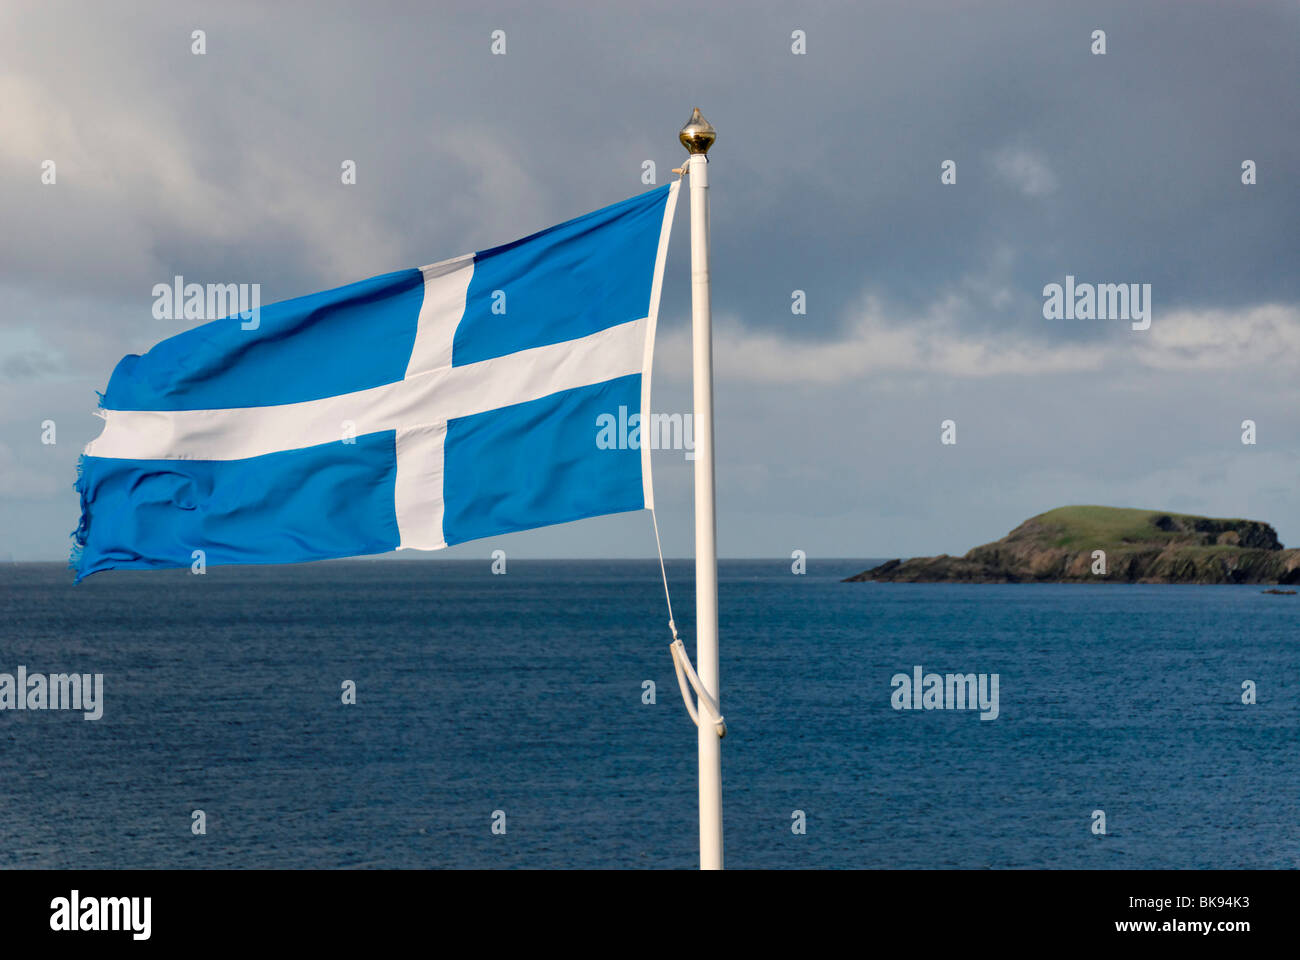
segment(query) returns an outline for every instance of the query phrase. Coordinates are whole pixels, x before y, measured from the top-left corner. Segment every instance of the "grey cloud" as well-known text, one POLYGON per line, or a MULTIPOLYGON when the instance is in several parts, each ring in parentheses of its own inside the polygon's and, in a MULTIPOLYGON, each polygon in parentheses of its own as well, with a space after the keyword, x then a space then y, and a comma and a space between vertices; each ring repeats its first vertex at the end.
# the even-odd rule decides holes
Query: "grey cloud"
MULTIPOLYGON (((58 388, 41 400, 61 418, 61 448, 94 435, 93 399, 121 354, 140 351, 184 326, 151 318, 151 287, 178 274, 198 281, 261 282, 265 303, 506 241, 641 190, 641 162, 654 159, 662 183, 682 157, 674 132, 697 103, 720 129, 712 178, 714 302, 720 325, 719 415, 722 552, 788 555, 787 545, 851 554, 958 547, 1067 496, 1127 502, 1164 491, 1233 513, 1246 512, 1212 484, 1278 492, 1298 447, 1291 395, 1300 226, 1299 11, 1292 3, 1102 3, 1076 9, 1022 3, 873 5, 705 4, 316 4, 299 6, 19 3, 0 11, 0 328, 28 338, 2 361, 0 440, 23 457, 32 424, 12 378, 58 388), (1070 273, 1084 280, 1152 283, 1157 308, 1151 337, 1140 347, 1122 323, 1043 321, 1040 289, 1070 273), (1273 459, 1208 467, 1186 451, 1252 410, 1267 421, 1273 459), (941 409, 965 410, 977 482, 962 488, 928 447, 941 409), (489 32, 507 30, 509 55, 488 56, 489 32), (1107 56, 1088 53, 1090 32, 1107 30, 1107 56), (1258 162, 1258 185, 1240 185, 1241 160, 1258 162), (58 185, 40 184, 42 160, 58 161, 58 185), (790 314, 791 290, 807 291, 808 315, 790 314), (792 29, 807 31, 808 55, 790 54, 792 29), (189 53, 193 28, 207 30, 207 55, 189 53), (344 159, 357 161, 357 186, 338 182, 344 159), (957 162, 957 186, 940 184, 941 162, 957 162), (820 488, 816 507, 792 503, 820 488)), ((679 340, 689 314, 686 217, 678 216, 665 286, 656 406, 688 409, 679 340)), ((638 520, 614 519, 518 539, 539 553, 621 552, 638 520)), ((666 522, 673 551, 689 550, 689 471, 665 465, 660 500, 688 518, 666 522)), ((11 514, 13 543, 64 546, 45 508, 11 514)), ((1300 514, 1275 493, 1258 493, 1257 511, 1300 535, 1300 514)))

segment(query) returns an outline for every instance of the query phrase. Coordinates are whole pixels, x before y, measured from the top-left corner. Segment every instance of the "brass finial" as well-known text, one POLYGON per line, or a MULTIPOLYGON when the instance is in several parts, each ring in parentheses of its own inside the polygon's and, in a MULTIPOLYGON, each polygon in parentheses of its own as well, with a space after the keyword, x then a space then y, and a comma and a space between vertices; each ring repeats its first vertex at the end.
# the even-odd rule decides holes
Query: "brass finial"
POLYGON ((716 130, 702 115, 698 107, 693 110, 690 120, 679 132, 679 140, 691 154, 706 154, 715 141, 717 136, 716 130))

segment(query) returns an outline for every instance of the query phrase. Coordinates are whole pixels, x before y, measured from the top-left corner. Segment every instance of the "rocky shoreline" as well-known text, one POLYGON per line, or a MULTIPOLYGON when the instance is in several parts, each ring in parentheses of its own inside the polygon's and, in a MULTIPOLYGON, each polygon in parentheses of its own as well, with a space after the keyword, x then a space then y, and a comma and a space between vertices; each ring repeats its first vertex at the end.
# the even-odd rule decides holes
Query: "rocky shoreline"
POLYGON ((892 560, 849 578, 845 582, 961 582, 968 583, 1093 582, 1217 584, 1300 584, 1300 550, 1284 548, 1271 525, 1254 520, 1222 519, 1157 511, 1091 506, 1062 507, 1027 520, 1001 540, 977 547, 960 557, 946 555, 892 560))

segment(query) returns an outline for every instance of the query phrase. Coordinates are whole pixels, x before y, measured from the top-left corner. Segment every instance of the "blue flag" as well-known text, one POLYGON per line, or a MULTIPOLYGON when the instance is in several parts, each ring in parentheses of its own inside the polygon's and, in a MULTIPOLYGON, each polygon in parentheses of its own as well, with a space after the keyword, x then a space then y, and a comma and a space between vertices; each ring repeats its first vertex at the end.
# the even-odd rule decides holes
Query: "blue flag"
POLYGON ((103 432, 84 449, 77 484, 82 510, 71 561, 79 580, 102 569, 189 567, 201 551, 207 564, 284 563, 371 554, 406 548, 434 550, 449 544, 653 505, 649 443, 599 444, 597 424, 624 408, 647 424, 654 334, 677 182, 504 245, 418 269, 403 270, 211 322, 159 343, 142 356, 128 355, 117 365, 102 401, 103 432))

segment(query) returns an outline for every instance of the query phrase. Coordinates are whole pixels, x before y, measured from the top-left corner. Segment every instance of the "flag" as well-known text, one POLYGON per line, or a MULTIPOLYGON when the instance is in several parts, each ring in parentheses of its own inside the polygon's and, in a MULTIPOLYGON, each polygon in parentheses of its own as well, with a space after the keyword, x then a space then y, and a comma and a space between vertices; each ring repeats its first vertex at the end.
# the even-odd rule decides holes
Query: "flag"
POLYGON ((104 569, 190 566, 201 554, 206 564, 283 563, 372 554, 407 548, 428 550, 499 534, 653 506, 649 444, 597 444, 599 418, 627 409, 647 423, 654 335, 677 182, 504 245, 418 269, 399 271, 204 324, 120 361, 101 400, 102 431, 80 458, 77 484, 82 506, 71 559, 78 580, 104 569))

